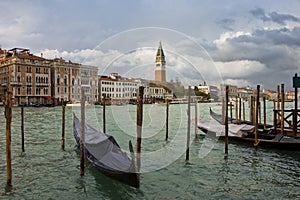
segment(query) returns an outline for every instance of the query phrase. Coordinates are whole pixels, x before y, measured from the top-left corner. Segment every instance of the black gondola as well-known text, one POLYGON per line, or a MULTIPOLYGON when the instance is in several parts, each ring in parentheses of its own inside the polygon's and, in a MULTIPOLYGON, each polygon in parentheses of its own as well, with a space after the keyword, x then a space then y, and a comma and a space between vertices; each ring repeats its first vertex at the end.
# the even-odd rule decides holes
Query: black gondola
MULTIPOLYGON (((120 181, 131 186, 138 188, 139 186, 139 175, 137 172, 136 164, 133 157, 134 156, 130 157, 124 152, 122 150, 114 138, 114 137, 104 133, 98 131, 89 125, 85 125, 85 158, 95 167, 104 174, 110 177, 120 181)), ((74 113, 73 128, 74 136, 76 140, 78 149, 80 148, 80 122, 74 113)))

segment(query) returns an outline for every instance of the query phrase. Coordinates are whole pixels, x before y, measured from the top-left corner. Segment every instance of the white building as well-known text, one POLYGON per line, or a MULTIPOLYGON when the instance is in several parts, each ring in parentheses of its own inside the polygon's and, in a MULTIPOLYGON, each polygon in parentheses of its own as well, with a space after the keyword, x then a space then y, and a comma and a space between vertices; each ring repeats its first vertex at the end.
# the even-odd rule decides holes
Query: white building
POLYGON ((216 101, 218 100, 218 95, 219 91, 218 87, 209 85, 199 85, 198 88, 198 90, 205 93, 206 94, 210 94, 210 98, 213 100, 217 100, 216 101))
POLYGON ((113 73, 109 75, 111 76, 100 76, 99 80, 99 84, 98 88, 99 92, 99 96, 98 101, 101 101, 103 98, 105 94, 106 98, 110 99, 113 101, 121 102, 124 103, 129 102, 130 99, 136 98, 137 94, 137 89, 141 84, 140 80, 127 78, 121 76, 116 73, 113 73))
POLYGON ((122 77, 116 73, 112 73, 108 76, 99 76, 99 96, 98 100, 100 103, 104 96, 105 95, 107 99, 110 99, 113 104, 123 103, 127 103, 131 100, 135 100, 137 98, 137 94, 139 86, 144 86, 144 100, 151 99, 164 99, 169 98, 173 96, 171 92, 166 90, 165 88, 159 85, 150 83, 146 80, 122 77))

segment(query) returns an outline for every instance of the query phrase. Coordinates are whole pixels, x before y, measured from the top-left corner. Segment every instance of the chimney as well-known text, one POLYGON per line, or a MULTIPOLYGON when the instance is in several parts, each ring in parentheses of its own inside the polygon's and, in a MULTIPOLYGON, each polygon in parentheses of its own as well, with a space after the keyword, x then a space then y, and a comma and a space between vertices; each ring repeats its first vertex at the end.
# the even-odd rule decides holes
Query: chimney
POLYGON ((41 57, 43 58, 43 53, 41 53, 41 57))

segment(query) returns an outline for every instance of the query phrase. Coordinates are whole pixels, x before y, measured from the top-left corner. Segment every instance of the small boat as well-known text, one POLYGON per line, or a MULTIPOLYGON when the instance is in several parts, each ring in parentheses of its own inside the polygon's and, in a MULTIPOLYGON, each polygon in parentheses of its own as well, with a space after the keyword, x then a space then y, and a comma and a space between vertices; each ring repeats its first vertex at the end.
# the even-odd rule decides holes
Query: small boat
MULTIPOLYGON (((256 144, 253 131, 250 127, 244 127, 243 125, 239 125, 231 126, 235 124, 228 124, 228 140, 234 142, 248 144, 253 145, 257 147, 271 148, 283 150, 300 151, 300 138, 296 137, 285 136, 280 134, 275 135, 258 135, 258 141, 256 144)), ((199 121, 197 125, 203 132, 211 136, 217 137, 220 139, 225 139, 225 125, 209 123, 210 122, 203 122, 199 121)))
MULTIPOLYGON (((130 157, 124 152, 122 150, 114 138, 114 137, 104 133, 98 131, 89 125, 85 125, 85 141, 84 145, 85 149, 85 158, 95 167, 105 175, 131 186, 138 188, 139 186, 139 175, 137 172, 136 164, 133 156, 130 157)), ((80 149, 80 122, 74 113, 73 126, 74 136, 76 140, 78 149, 80 149)))
MULTIPOLYGON (((66 103, 66 106, 69 107, 80 107, 81 105, 81 103, 79 102, 69 102, 71 103, 66 103)), ((85 106, 90 106, 91 104, 87 102, 85 102, 85 106)))

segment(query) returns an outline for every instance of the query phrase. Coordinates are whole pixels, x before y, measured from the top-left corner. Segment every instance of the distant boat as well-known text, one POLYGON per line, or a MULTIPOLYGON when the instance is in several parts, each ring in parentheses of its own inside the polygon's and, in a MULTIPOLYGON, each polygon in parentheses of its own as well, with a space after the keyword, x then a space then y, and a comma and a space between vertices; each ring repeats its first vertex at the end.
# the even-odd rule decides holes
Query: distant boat
MULTIPOLYGON (((72 103, 67 103, 66 106, 70 107, 74 107, 72 106, 76 107, 81 106, 81 103, 79 102, 70 102, 72 103)), ((90 106, 91 104, 87 102, 85 102, 85 106, 90 106)))
MULTIPOLYGON (((139 186, 139 175, 137 172, 136 164, 133 157, 128 157, 126 153, 122 151, 122 150, 114 138, 114 137, 104 133, 98 131, 89 125, 85 125, 85 156, 88 161, 95 167, 104 174, 110 177, 120 181, 131 186, 138 188, 139 186)), ((76 140, 78 149, 80 148, 80 122, 74 113, 73 126, 74 136, 76 140)))

